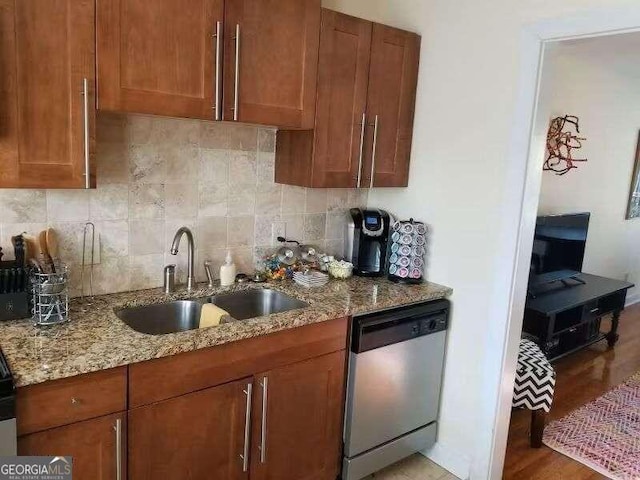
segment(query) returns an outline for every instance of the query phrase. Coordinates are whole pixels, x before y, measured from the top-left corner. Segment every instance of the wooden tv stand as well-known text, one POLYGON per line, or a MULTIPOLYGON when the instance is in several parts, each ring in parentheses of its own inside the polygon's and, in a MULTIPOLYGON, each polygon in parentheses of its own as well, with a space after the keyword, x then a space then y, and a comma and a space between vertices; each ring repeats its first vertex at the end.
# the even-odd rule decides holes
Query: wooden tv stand
POLYGON ((562 284, 558 285, 550 284, 543 290, 538 290, 536 297, 527 300, 524 318, 523 331, 536 337, 541 348, 550 361, 555 361, 588 346, 606 339, 610 347, 614 346, 619 336, 617 332, 620 315, 625 306, 627 290, 635 286, 631 283, 589 274, 581 273, 572 285, 562 284), (610 331, 606 333, 599 332, 602 318, 612 314, 612 325, 610 331))

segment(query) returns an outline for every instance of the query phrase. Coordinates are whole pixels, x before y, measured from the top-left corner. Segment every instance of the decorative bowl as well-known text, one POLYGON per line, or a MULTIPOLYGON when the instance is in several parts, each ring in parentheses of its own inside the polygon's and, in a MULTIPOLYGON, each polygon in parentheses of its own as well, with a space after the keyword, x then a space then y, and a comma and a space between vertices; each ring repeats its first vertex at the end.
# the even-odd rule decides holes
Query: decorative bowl
POLYGON ((329 273, 333 278, 340 279, 346 279, 352 276, 353 272, 353 264, 348 262, 342 261, 333 261, 329 263, 328 268, 329 273))

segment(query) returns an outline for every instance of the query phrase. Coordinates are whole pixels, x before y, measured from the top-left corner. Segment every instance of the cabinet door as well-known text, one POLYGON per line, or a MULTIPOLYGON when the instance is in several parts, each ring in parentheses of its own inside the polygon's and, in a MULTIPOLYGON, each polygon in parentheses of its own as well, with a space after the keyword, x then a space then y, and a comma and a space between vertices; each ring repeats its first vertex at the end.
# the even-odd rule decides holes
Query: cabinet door
POLYGON ((348 188, 357 186, 363 138, 363 118, 366 108, 372 24, 367 21, 328 10, 323 10, 318 77, 318 93, 317 97, 314 162, 314 187, 348 188))
POLYGON ((344 402, 345 350, 276 369, 258 376, 255 381, 252 464, 251 480, 334 480, 339 471, 343 408, 344 402))
POLYGON ((245 438, 246 412, 251 403, 247 401, 249 379, 222 385, 129 411, 129 477, 134 480, 149 480, 179 478, 194 480, 237 480, 247 478, 248 473, 243 471, 243 457, 245 438))
POLYGON ((216 44, 223 39, 216 37, 217 23, 223 20, 224 0, 98 0, 97 32, 98 68, 98 108, 102 110, 141 113, 193 118, 215 119, 215 87, 217 75, 216 44))
POLYGON ((95 81, 94 27, 95 9, 93 0, 0 0, 0 110, 0 187, 51 188, 82 188, 86 186, 86 165, 89 164, 90 186, 95 186, 93 154, 95 113, 94 101, 95 81), (86 162, 85 148, 90 157, 86 162))
POLYGON ((124 414, 116 414, 93 419, 24 436, 18 438, 18 455, 55 456, 73 456, 73 480, 114 480, 118 478, 126 479, 126 422, 124 414), (116 476, 118 467, 122 476, 116 476))
POLYGON ((373 186, 382 187, 396 187, 407 186, 413 129, 419 58, 420 37, 415 34, 374 23, 373 29, 368 97, 368 121, 369 125, 366 144, 367 160, 365 167, 365 185, 371 185, 371 173, 373 172, 373 186))
POLYGON ((224 119, 250 123, 296 128, 313 128, 315 107, 320 19, 320 0, 226 0, 225 7, 224 119))

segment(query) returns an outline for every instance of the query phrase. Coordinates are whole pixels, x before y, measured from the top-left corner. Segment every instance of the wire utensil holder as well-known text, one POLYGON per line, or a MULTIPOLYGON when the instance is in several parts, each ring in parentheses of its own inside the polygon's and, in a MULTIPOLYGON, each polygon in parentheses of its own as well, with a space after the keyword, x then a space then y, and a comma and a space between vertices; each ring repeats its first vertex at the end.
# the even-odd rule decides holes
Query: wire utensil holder
POLYGON ((46 273, 33 270, 30 276, 33 306, 32 313, 32 320, 35 326, 48 326, 68 322, 69 318, 68 267, 64 264, 60 263, 55 265, 55 273, 46 273))

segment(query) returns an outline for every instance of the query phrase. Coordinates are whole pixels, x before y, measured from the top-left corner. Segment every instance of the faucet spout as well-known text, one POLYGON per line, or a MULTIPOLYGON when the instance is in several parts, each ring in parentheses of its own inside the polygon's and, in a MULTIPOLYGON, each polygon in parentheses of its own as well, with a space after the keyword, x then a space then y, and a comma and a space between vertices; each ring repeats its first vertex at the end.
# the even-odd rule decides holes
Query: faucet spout
POLYGON ((171 255, 177 255, 179 250, 179 246, 183 235, 186 235, 188 244, 188 262, 187 285, 187 291, 192 291, 196 284, 194 272, 195 271, 194 264, 194 257, 195 247, 193 235, 190 229, 186 227, 181 227, 176 233, 174 237, 170 251, 171 255))

